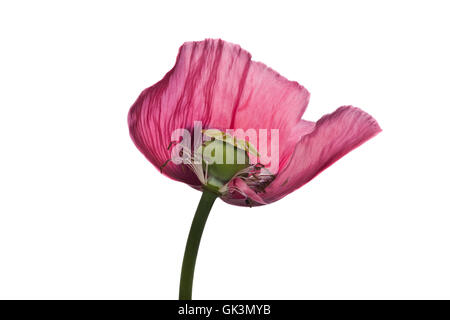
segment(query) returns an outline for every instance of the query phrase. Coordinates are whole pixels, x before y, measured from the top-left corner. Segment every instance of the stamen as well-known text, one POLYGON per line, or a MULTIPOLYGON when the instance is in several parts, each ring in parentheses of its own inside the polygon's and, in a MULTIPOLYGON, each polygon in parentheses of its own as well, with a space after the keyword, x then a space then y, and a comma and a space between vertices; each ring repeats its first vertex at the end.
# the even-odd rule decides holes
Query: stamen
POLYGON ((160 172, 162 173, 163 172, 163 168, 172 160, 170 159, 166 160, 160 167, 160 172))

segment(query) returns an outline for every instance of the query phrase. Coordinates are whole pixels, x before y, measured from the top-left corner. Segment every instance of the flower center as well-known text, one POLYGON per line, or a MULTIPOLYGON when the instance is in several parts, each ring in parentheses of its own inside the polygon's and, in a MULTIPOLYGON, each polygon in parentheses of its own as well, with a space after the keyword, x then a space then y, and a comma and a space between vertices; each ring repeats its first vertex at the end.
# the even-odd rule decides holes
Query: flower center
MULTIPOLYGON (((214 129, 202 130, 202 133, 211 139, 192 149, 190 145, 188 146, 181 144, 181 150, 178 150, 178 154, 183 157, 183 163, 192 170, 199 180, 204 188, 222 196, 235 192, 239 192, 245 196, 240 189, 234 186, 229 186, 229 182, 235 178, 241 179, 253 190, 258 193, 265 192, 265 189, 272 181, 276 177, 259 162, 251 164, 249 155, 255 156, 257 160, 261 156, 255 147, 248 141, 236 138, 219 130, 214 129)), ((160 168, 161 172, 167 163, 171 160, 167 160, 160 168)), ((168 148, 170 149, 172 142, 168 148)))
POLYGON ((240 172, 244 170, 250 166, 249 158, 246 150, 238 147, 234 144, 218 139, 213 139, 215 140, 205 142, 202 148, 203 169, 206 177, 206 187, 217 191, 221 188, 240 172))

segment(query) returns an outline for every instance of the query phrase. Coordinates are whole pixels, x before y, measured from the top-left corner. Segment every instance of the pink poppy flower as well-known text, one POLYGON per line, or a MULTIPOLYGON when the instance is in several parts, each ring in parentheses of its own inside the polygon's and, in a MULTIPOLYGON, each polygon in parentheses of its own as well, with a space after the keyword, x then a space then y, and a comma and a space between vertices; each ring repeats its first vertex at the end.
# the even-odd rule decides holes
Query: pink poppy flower
POLYGON ((340 107, 334 112, 323 117, 315 123, 301 119, 309 101, 309 92, 296 82, 290 81, 260 62, 253 62, 249 53, 238 46, 221 40, 208 40, 198 42, 188 42, 181 47, 175 65, 159 82, 143 91, 130 109, 128 120, 131 137, 138 148, 162 173, 175 180, 183 182, 199 190, 203 187, 201 180, 194 170, 187 169, 185 165, 178 165, 170 161, 171 155, 170 145, 172 133, 179 128, 193 129, 194 121, 200 121, 205 129, 212 128, 224 131, 239 128, 245 130, 250 128, 279 129, 279 161, 278 172, 272 174, 270 181, 263 179, 251 181, 237 177, 228 182, 229 190, 221 195, 221 199, 231 204, 246 206, 267 204, 278 200, 302 186, 340 158, 381 131, 375 119, 360 109, 350 106, 340 107))
POLYGON ((180 280, 180 299, 191 299, 195 263, 201 237, 208 215, 216 198, 219 197, 231 204, 245 206, 264 205, 278 200, 302 186, 344 155, 381 131, 376 121, 362 110, 349 106, 340 107, 334 112, 321 118, 317 123, 301 119, 309 101, 309 92, 296 82, 289 81, 262 63, 252 61, 250 54, 238 46, 219 40, 206 40, 201 42, 186 42, 180 49, 175 66, 156 84, 144 90, 130 109, 128 120, 131 137, 138 148, 162 173, 175 180, 183 182, 203 192, 188 236, 180 280), (201 127, 200 142, 197 136, 199 122, 201 127), (249 138, 253 132, 256 142, 249 138), (194 134, 194 146, 190 145, 194 134))

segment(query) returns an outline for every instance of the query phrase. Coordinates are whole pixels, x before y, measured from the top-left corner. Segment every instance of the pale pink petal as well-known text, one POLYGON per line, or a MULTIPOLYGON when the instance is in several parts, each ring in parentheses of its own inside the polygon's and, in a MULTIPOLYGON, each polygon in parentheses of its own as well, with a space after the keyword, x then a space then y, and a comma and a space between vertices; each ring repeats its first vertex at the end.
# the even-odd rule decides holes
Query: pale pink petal
POLYGON ((340 158, 374 136, 381 131, 379 126, 375 119, 360 109, 349 106, 345 106, 338 109, 333 113, 323 117, 316 123, 314 131, 302 137, 296 147, 291 159, 288 164, 279 174, 273 182, 269 185, 261 196, 268 203, 278 200, 297 189, 309 181, 340 158))

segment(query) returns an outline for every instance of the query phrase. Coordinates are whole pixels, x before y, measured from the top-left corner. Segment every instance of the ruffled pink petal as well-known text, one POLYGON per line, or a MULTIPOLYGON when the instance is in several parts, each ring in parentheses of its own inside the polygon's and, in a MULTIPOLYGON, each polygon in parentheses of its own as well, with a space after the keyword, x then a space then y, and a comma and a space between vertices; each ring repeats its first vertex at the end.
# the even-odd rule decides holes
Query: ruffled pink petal
POLYGON ((273 202, 278 200, 302 186, 343 156, 380 132, 381 129, 375 119, 363 111, 357 108, 348 106, 338 108, 334 113, 324 116, 316 123, 315 128, 311 133, 306 135, 301 138, 296 147, 291 159, 286 167, 281 171, 273 182, 269 185, 261 196, 267 203, 273 202))
POLYGON ((174 179, 197 187, 200 183, 193 173, 184 166, 167 163, 171 156, 170 144, 173 131, 179 128, 193 129, 194 121, 201 121, 204 128, 213 128, 221 130, 240 128, 246 130, 250 128, 257 129, 280 129, 280 135, 280 169, 286 163, 296 144, 294 133, 308 102, 309 93, 297 83, 289 81, 264 65, 251 61, 251 55, 238 46, 219 40, 207 40, 200 42, 185 43, 180 49, 175 66, 165 76, 161 81, 143 91, 130 110, 128 120, 131 137, 140 151, 158 168, 166 164, 161 172, 174 179))

